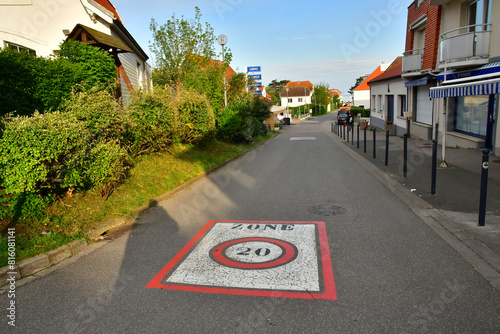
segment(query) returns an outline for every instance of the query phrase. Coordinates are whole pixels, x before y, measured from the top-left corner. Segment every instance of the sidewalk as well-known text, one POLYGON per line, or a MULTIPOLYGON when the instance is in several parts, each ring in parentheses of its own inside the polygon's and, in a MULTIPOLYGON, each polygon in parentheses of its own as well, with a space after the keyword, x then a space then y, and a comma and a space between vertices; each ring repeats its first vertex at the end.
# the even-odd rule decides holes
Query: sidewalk
MULTIPOLYGON (((436 179, 436 194, 431 196, 432 150, 432 142, 413 138, 408 138, 408 149, 407 178, 403 177, 403 155, 404 139, 400 136, 389 136, 389 153, 388 166, 385 166, 386 142, 385 131, 377 130, 375 150, 377 158, 373 158, 373 131, 366 131, 366 153, 364 153, 364 132, 360 131, 359 150, 357 139, 357 127, 355 127, 354 140, 343 138, 333 135, 342 142, 345 148, 359 156, 361 161, 371 164, 384 174, 388 180, 394 180, 402 186, 405 192, 417 196, 427 203, 427 212, 423 216, 431 214, 436 221, 472 250, 479 257, 485 260, 497 273, 491 272, 496 278, 496 287, 500 288, 498 278, 500 274, 500 157, 490 155, 488 174, 487 210, 485 227, 478 227, 482 160, 482 151, 462 149, 446 148, 446 156, 447 168, 438 167, 436 179), (434 214, 432 210, 439 211, 434 214)), ((437 165, 441 162, 441 146, 438 146, 437 165)), ((417 199, 412 196, 414 202, 417 199)))

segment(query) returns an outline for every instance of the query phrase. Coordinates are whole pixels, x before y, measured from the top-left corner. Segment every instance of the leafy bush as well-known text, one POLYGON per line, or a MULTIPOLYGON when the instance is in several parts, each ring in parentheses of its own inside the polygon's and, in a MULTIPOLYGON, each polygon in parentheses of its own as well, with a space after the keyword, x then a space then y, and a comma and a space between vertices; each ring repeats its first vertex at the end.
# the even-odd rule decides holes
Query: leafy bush
POLYGON ((168 91, 162 88, 156 87, 153 92, 147 93, 138 92, 128 108, 128 112, 127 116, 130 122, 130 126, 127 131, 127 146, 131 153, 135 156, 146 153, 164 150, 172 143, 175 138, 178 126, 177 121, 177 111, 171 95, 168 91))
POLYGON ((222 140, 229 142, 235 138, 242 127, 242 111, 250 107, 248 100, 244 99, 238 99, 228 105, 218 116, 218 137, 222 140))
POLYGON ((105 51, 85 43, 69 41, 61 44, 61 50, 55 58, 36 57, 25 52, 18 52, 8 49, 0 49, 0 92, 1 90, 0 116, 13 112, 17 115, 32 115, 36 109, 41 112, 59 109, 63 101, 70 97, 72 90, 76 87, 87 89, 96 86, 113 88, 112 84, 116 81, 116 68, 113 58, 105 51))
POLYGON ((5 123, 5 129, 0 140, 0 173, 2 177, 2 185, 7 193, 24 193, 44 191, 49 192, 58 191, 62 186, 69 187, 77 187, 82 185, 72 176, 70 171, 77 169, 75 155, 86 150, 86 132, 82 125, 70 116, 55 112, 44 115, 37 113, 32 117, 21 116, 8 118, 5 123))
POLYGON ((186 143, 197 142, 213 134, 215 127, 215 118, 212 108, 209 103, 208 99, 204 96, 188 90, 181 90, 176 99, 176 104, 178 112, 179 122, 181 126, 179 129, 181 140, 186 143))
POLYGON ((87 91, 74 92, 69 100, 64 104, 64 111, 82 123, 84 128, 88 131, 93 141, 97 142, 113 140, 117 139, 122 141, 127 124, 125 114, 122 108, 112 95, 106 90, 100 90, 96 86, 87 91))
POLYGON ((75 41, 66 41, 60 45, 60 49, 57 53, 57 57, 76 65, 76 73, 79 78, 83 88, 87 90, 93 87, 107 88, 112 87, 116 80, 116 66, 113 57, 107 52, 99 48, 86 43, 75 41))
POLYGON ((118 184, 120 184, 125 178, 125 173, 127 169, 125 164, 127 157, 125 150, 115 141, 113 142, 101 142, 91 149, 88 159, 88 164, 85 172, 86 176, 94 188, 99 192, 100 196, 106 199, 109 197, 118 184))
POLYGON ((370 111, 369 109, 365 109, 361 107, 354 107, 354 106, 350 108, 351 112, 352 115, 357 116, 355 115, 362 117, 370 117, 370 111))

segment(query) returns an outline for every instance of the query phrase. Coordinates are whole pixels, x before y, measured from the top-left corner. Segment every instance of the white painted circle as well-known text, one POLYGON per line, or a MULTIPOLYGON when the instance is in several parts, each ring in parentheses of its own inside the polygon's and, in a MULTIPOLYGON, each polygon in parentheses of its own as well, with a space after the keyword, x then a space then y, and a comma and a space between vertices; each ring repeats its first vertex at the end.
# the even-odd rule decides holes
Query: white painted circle
POLYGON ((269 242, 257 241, 249 241, 240 243, 231 246, 226 249, 225 252, 226 257, 232 260, 245 263, 262 263, 272 261, 280 257, 283 253, 283 249, 277 245, 269 242))

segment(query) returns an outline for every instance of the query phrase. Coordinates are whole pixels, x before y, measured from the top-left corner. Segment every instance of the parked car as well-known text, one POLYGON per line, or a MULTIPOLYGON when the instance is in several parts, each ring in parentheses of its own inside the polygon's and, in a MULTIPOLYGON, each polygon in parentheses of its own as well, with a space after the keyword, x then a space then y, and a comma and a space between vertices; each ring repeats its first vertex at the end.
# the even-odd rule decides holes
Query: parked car
POLYGON ((350 108, 348 107, 341 107, 338 111, 338 115, 337 120, 338 124, 342 125, 347 123, 348 121, 348 115, 350 112, 350 108))

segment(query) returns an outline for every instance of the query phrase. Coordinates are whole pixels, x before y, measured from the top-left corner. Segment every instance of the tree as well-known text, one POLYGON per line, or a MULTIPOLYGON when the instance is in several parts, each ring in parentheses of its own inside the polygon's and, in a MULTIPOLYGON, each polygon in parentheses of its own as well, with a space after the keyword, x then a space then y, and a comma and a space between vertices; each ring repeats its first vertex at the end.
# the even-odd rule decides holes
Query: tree
POLYGON ((358 78, 357 77, 355 85, 351 87, 348 91, 348 93, 352 95, 354 93, 354 89, 358 86, 363 82, 365 78, 362 76, 358 78))
POLYGON ((277 81, 276 79, 269 83, 266 89, 266 92, 270 95, 273 100, 273 101, 278 102, 280 101, 280 94, 284 87, 288 82, 291 82, 289 80, 285 80, 277 81))
POLYGON ((315 85, 313 94, 312 96, 312 100, 316 102, 318 105, 321 104, 325 106, 326 106, 331 103, 331 95, 329 91, 329 85, 325 83, 321 83, 316 85, 315 85))
MULTIPOLYGON (((204 26, 201 22, 201 12, 199 8, 195 6, 195 16, 194 20, 187 20, 182 15, 181 19, 176 19, 175 15, 163 25, 160 27, 154 19, 151 20, 150 29, 153 34, 153 41, 150 41, 150 48, 155 57, 155 67, 154 78, 157 84, 178 86, 184 83, 198 69, 205 69, 209 67, 212 59, 215 59, 216 55, 214 44, 216 40, 213 28, 206 22, 204 26)), ((230 52, 226 52, 226 63, 229 63, 231 56, 230 52)))

